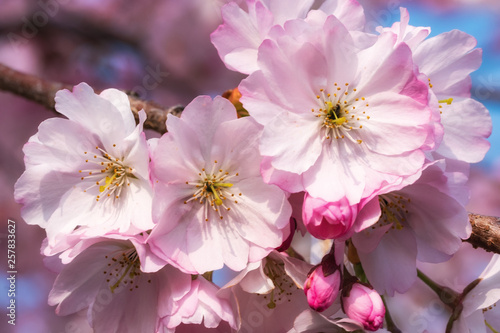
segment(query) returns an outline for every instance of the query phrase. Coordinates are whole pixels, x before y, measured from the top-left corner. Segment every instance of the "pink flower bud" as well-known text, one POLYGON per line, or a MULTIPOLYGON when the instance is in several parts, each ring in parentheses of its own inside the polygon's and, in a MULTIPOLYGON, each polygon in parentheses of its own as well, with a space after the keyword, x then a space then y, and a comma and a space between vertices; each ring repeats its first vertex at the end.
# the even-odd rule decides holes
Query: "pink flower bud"
POLYGON ((324 276, 322 265, 318 265, 308 277, 304 286, 304 291, 307 297, 308 303, 312 309, 320 312, 326 310, 335 300, 339 292, 341 280, 341 275, 339 269, 335 270, 331 275, 324 276))
POLYGON ((331 239, 348 238, 357 215, 358 205, 349 205, 347 199, 342 199, 334 203, 327 202, 319 198, 310 197, 307 193, 304 198, 303 209, 303 221, 308 231, 317 238, 322 239, 331 239))
POLYGON ((383 327, 385 312, 385 307, 379 294, 375 290, 358 283, 354 283, 348 295, 342 298, 343 306, 344 310, 348 317, 361 323, 366 330, 375 331, 383 327))

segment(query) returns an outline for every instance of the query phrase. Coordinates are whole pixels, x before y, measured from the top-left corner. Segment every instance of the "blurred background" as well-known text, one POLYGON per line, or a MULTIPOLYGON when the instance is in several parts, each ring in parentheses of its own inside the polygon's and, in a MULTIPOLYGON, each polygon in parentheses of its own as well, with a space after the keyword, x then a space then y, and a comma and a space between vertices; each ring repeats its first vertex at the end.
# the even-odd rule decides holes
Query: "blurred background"
MULTIPOLYGON (((141 97, 168 106, 188 103, 199 94, 216 95, 236 86, 243 77, 226 69, 209 40, 209 34, 221 23, 220 8, 227 0, 147 0, 134 2, 123 0, 0 0, 0 62, 21 71, 51 80, 74 84, 85 81, 97 90, 113 87, 136 92, 141 97)), ((7 93, 0 92, 0 238, 1 245, 0 270, 0 310, 0 332, 45 333, 84 332, 77 323, 85 320, 84 314, 58 318, 54 313, 54 308, 47 305, 47 297, 56 276, 45 268, 39 249, 45 233, 39 227, 25 225, 20 216, 20 206, 13 201, 13 186, 24 170, 22 147, 36 131, 40 122, 56 115, 38 105, 7 93), (8 299, 6 245, 8 219, 16 221, 17 307, 16 327, 9 326, 5 316, 8 299)), ((367 29, 373 30, 378 26, 389 26, 399 19, 399 6, 409 8, 411 25, 432 27, 432 36, 454 29, 460 29, 474 36, 483 50, 483 66, 473 74, 472 95, 490 110, 495 130, 490 138, 492 148, 482 163, 473 166, 470 183, 472 194, 469 210, 476 213, 500 216, 500 86, 500 3, 496 0, 427 0, 423 1, 383 0, 359 1, 364 5, 367 18, 367 29)), ((150 137, 158 134, 147 132, 150 137)))

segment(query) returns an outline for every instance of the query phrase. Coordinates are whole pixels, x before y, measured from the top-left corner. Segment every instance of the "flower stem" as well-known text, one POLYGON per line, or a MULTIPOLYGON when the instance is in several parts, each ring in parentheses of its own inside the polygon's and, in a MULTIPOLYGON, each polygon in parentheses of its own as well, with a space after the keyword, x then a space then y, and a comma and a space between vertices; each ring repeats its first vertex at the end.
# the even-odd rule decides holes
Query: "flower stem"
POLYGON ((384 296, 381 295, 382 300, 385 307, 385 317, 387 328, 388 331, 392 333, 402 333, 402 332, 395 324, 390 314, 389 309, 385 300, 384 296))
POLYGON ((452 312, 446 327, 446 333, 451 333, 452 328, 454 323, 460 316, 462 312, 463 308, 462 301, 465 294, 459 294, 448 287, 444 287, 436 283, 423 273, 419 270, 417 270, 417 276, 437 294, 439 298, 445 305, 449 306, 452 312))
POLYGON ((496 330, 485 320, 485 323, 488 328, 494 333, 500 333, 496 330))
POLYGON ((354 264, 353 266, 356 277, 358 277, 361 282, 366 283, 368 282, 366 275, 363 269, 361 264, 359 262, 358 264, 354 264))
POLYGON ((437 294, 442 302, 448 306, 453 310, 459 305, 461 299, 460 294, 454 291, 450 288, 442 286, 436 283, 422 272, 419 270, 417 270, 417 276, 428 286, 437 294))
POLYGON ((439 294, 442 289, 441 287, 419 270, 417 270, 417 276, 428 286, 434 291, 438 294, 439 294))

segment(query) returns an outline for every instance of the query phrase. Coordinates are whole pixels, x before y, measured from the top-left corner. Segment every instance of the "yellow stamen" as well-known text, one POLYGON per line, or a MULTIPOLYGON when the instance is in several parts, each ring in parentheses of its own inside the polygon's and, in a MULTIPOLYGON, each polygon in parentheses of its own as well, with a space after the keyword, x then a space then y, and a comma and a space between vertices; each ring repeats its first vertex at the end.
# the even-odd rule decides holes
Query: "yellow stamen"
POLYGON ((213 185, 210 185, 211 190, 213 195, 214 195, 215 199, 215 204, 219 206, 222 205, 223 202, 218 195, 216 190, 213 185))
POLYGON ((453 100, 453 98, 450 98, 446 99, 437 101, 440 103, 445 103, 449 105, 451 105, 453 100))
POLYGON ((109 187, 116 177, 117 175, 117 173, 114 173, 112 177, 105 176, 105 185, 99 187, 99 191, 102 193, 103 192, 109 187))

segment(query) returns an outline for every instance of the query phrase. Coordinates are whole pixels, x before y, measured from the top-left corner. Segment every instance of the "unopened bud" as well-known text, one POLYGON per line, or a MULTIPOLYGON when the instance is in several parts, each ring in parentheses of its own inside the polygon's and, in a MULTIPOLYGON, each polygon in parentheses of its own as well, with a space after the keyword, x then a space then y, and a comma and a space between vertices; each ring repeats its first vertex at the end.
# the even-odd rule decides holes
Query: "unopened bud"
POLYGON ((322 265, 318 265, 311 273, 308 277, 304 286, 304 290, 310 307, 315 310, 321 312, 325 310, 333 304, 339 292, 341 281, 341 277, 340 270, 336 270, 331 274, 330 274, 325 277, 323 270, 322 265))
POLYGON ((328 202, 321 199, 312 197, 307 193, 304 199, 302 217, 307 230, 315 237, 321 239, 344 239, 349 238, 353 231, 351 230, 356 218, 358 209, 358 205, 349 205, 349 202, 344 198, 334 203, 328 202))
POLYGON ((349 318, 357 321, 363 325, 366 330, 375 331, 383 327, 383 325, 385 314, 385 307, 379 294, 374 290, 359 283, 354 283, 350 291, 346 293, 346 295, 342 297, 343 307, 345 312, 349 318))

